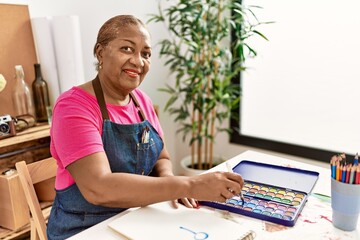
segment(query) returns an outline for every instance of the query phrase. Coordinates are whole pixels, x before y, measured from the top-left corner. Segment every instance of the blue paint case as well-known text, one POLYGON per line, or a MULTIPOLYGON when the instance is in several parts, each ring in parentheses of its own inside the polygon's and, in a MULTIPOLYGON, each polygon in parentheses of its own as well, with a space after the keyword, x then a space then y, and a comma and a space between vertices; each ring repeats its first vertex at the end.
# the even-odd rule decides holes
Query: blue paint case
POLYGON ((307 201, 308 196, 315 185, 319 176, 318 172, 294 168, 275 165, 256 162, 248 160, 241 160, 232 170, 237 173, 241 174, 245 182, 242 192, 244 197, 244 203, 239 196, 235 196, 224 203, 207 201, 200 201, 200 204, 206 206, 224 210, 259 219, 287 226, 294 226, 301 212, 307 201))

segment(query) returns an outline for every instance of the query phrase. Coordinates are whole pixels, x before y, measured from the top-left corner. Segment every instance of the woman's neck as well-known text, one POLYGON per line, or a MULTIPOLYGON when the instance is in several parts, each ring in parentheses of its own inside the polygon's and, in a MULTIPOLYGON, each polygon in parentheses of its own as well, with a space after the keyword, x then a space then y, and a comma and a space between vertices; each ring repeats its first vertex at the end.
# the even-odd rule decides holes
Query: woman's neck
POLYGON ((128 104, 130 100, 129 91, 121 90, 116 88, 110 84, 106 81, 102 81, 100 80, 101 85, 105 100, 106 103, 112 104, 119 105, 123 106, 128 104))

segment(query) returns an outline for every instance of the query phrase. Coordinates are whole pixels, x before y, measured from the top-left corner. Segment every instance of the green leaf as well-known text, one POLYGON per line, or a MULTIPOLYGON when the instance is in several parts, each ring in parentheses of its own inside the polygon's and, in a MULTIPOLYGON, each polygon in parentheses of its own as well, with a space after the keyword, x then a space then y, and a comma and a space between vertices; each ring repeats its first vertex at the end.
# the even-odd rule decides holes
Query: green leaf
POLYGON ((264 39, 268 41, 268 39, 265 35, 260 32, 256 30, 253 30, 254 33, 259 35, 260 36, 264 39))

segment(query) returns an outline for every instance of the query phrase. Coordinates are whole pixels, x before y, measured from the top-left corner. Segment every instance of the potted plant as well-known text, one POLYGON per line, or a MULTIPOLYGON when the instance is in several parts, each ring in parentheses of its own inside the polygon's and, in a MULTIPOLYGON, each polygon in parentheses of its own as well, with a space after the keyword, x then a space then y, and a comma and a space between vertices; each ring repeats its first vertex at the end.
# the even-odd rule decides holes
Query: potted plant
POLYGON ((258 21, 251 7, 245 7, 240 1, 232 0, 174 0, 164 8, 159 7, 159 13, 151 15, 149 22, 163 22, 170 33, 170 38, 164 39, 159 42, 160 48, 160 56, 167 59, 166 64, 175 76, 175 82, 167 84, 165 88, 159 89, 170 95, 165 107, 165 110, 175 117, 175 121, 179 123, 181 127, 176 132, 182 132, 184 142, 189 135, 189 143, 191 147, 191 167, 198 169, 208 169, 214 166, 214 152, 213 148, 216 134, 222 131, 231 132, 230 128, 222 127, 222 122, 230 118, 232 109, 239 104, 240 96, 240 85, 232 82, 232 78, 245 70, 244 64, 245 58, 256 56, 256 51, 247 44, 246 40, 254 35, 267 39, 264 35, 257 31, 256 27, 262 23, 258 21), (229 44, 232 33, 235 35, 229 44))

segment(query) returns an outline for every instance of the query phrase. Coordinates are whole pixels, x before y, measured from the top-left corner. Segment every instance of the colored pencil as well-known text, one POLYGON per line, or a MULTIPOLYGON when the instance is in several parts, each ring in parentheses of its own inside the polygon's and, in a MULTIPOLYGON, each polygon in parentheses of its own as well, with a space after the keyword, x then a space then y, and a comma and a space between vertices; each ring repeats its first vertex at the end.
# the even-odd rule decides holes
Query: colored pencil
POLYGON ((351 165, 349 163, 346 167, 346 181, 344 182, 349 183, 351 169, 351 165))
POLYGON ((343 160, 343 164, 346 165, 347 165, 346 155, 347 154, 343 153, 341 155, 341 160, 343 160))
POLYGON ((355 165, 351 167, 350 177, 349 180, 349 184, 354 184, 355 182, 355 172, 357 167, 355 165))
POLYGON ((346 172, 347 166, 346 165, 342 165, 341 168, 342 178, 341 176, 341 181, 345 183, 346 179, 346 172))
POLYGON ((356 176, 356 180, 357 178, 356 184, 360 184, 360 165, 358 165, 357 167, 356 176))
POLYGON ((357 152, 354 158, 353 163, 354 165, 358 165, 358 154, 357 152))
POLYGON ((338 180, 339 182, 340 178, 340 163, 339 160, 336 164, 336 180, 338 180))
POLYGON ((337 156, 334 155, 331 159, 330 161, 331 169, 331 177, 334 179, 336 179, 336 166, 337 156))

